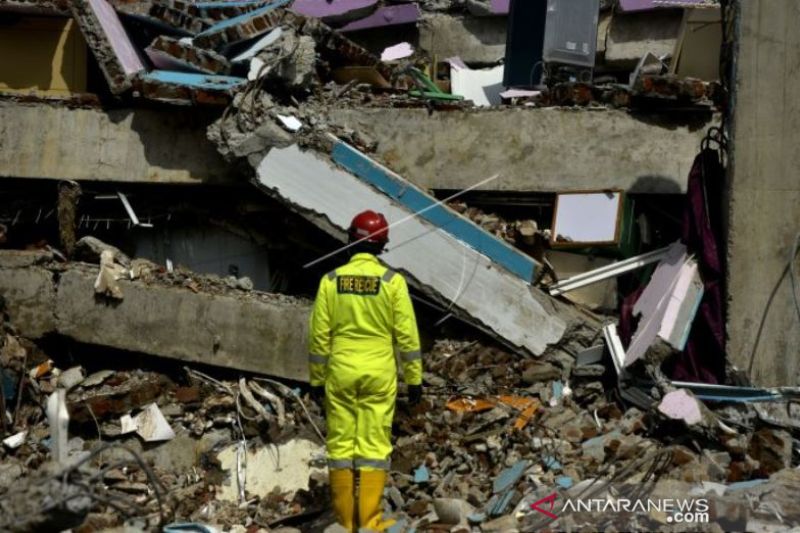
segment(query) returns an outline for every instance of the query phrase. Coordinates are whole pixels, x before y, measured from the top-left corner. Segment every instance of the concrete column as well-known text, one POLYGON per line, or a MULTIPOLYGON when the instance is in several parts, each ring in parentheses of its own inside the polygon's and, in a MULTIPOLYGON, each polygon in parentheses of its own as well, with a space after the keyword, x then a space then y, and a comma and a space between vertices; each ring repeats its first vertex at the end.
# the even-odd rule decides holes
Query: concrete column
MULTIPOLYGON (((796 309, 787 265, 796 235, 800 232, 800 151, 797 144, 797 132, 800 125, 800 100, 796 93, 800 77, 800 35, 796 30, 800 17, 800 3, 793 0, 740 0, 741 14, 733 130, 733 155, 728 252, 729 285, 728 352, 730 360, 741 369, 752 368, 751 377, 759 385, 797 385, 800 381, 800 318, 796 309)), ((800 261, 794 260, 794 269, 800 271, 800 261)))

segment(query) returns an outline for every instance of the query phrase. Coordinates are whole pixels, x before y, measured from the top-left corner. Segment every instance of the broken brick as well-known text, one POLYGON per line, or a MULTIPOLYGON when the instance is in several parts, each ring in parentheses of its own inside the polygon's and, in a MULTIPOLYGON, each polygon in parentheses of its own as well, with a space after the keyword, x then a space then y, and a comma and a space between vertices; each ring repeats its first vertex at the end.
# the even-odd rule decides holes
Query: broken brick
POLYGON ((224 46, 256 37, 280 25, 286 10, 272 5, 267 5, 258 10, 247 13, 235 18, 226 20, 214 25, 200 33, 194 39, 194 44, 201 47, 211 49, 220 49, 224 46))
POLYGON ((208 21, 189 14, 172 6, 170 2, 166 2, 161 0, 155 0, 152 5, 149 14, 153 17, 165 23, 193 34, 199 33, 211 27, 211 23, 208 21))
POLYGON ((759 463, 758 472, 759 476, 766 477, 778 471, 791 466, 792 446, 792 437, 787 431, 768 428, 762 428, 754 433, 751 440, 748 454, 759 463))
POLYGON ((191 403, 196 402, 200 400, 200 388, 197 386, 190 386, 188 387, 178 387, 175 391, 175 397, 179 402, 184 403, 191 403))
POLYGON ((174 38, 165 36, 158 36, 145 51, 156 66, 160 68, 169 69, 172 62, 185 68, 209 74, 229 74, 231 66, 225 57, 213 51, 200 48, 174 38))
POLYGON ((548 363, 534 361, 523 371, 522 378, 523 382, 530 385, 538 382, 555 380, 561 376, 560 370, 548 363))

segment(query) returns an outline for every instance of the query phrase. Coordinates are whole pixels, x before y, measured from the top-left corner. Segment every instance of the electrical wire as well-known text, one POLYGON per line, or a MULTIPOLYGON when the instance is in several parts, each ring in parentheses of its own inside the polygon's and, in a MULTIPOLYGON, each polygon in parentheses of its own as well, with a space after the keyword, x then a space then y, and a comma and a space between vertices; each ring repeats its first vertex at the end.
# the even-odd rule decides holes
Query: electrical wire
POLYGON ((800 319, 800 298, 798 298, 796 272, 795 273, 794 263, 800 249, 800 232, 795 237, 794 245, 790 256, 788 265, 790 276, 792 295, 799 321, 800 319))

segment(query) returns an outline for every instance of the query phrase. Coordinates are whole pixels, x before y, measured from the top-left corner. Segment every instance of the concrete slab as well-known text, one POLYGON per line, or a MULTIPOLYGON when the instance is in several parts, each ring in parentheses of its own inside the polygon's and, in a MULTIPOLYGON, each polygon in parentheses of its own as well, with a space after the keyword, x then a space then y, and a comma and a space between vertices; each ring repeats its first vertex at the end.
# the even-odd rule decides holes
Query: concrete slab
POLYGON ((349 23, 339 29, 342 32, 347 32, 363 30, 415 23, 419 18, 420 14, 419 7, 415 4, 403 4, 399 5, 381 7, 372 14, 368 16, 349 23))
MULTIPOLYGON (((535 289, 518 277, 506 271, 487 257, 454 237, 444 229, 417 216, 392 228, 392 238, 388 251, 380 257, 390 267, 404 273, 409 282, 455 313, 511 345, 534 354, 541 354, 547 346, 560 340, 573 317, 564 306, 535 289)), ((296 145, 281 149, 273 148, 257 167, 257 185, 333 235, 342 236, 353 216, 367 206, 384 214, 391 223, 408 218, 411 210, 350 173, 333 167, 330 162, 310 152, 303 152, 296 145)))
POLYGON ((238 87, 247 83, 247 79, 231 76, 212 75, 187 72, 157 70, 141 75, 137 83, 137 87, 145 98, 169 103, 188 104, 201 104, 224 105, 230 102, 232 91, 238 87))
POLYGON ((466 63, 470 64, 475 63, 480 64, 495 63, 505 57, 506 35, 506 17, 477 18, 467 17, 458 17, 440 14, 428 14, 422 16, 419 22, 419 46, 430 54, 442 58, 458 56, 466 63))
POLYGON ((44 104, 21 105, 8 102, 0 104, 0 136, 3 140, 3 148, 0 152, 0 177, 42 178, 99 181, 197 184, 202 183, 229 183, 240 181, 235 168, 226 163, 206 136, 205 131, 209 124, 217 118, 217 113, 205 112, 201 109, 118 109, 105 111, 98 109, 72 109, 44 104))
POLYGON ((649 52, 658 57, 666 55, 672 55, 680 30, 683 13, 680 8, 670 10, 661 10, 638 13, 615 14, 612 19, 606 41, 605 61, 609 66, 628 67, 634 67, 642 57, 649 52))
POLYGON ((545 192, 613 188, 642 193, 685 193, 689 170, 708 126, 719 124, 712 116, 691 119, 653 114, 637 116, 623 111, 551 108, 535 109, 514 108, 485 110, 470 112, 437 112, 431 115, 425 109, 330 109, 330 122, 361 132, 378 142, 377 155, 384 164, 416 185, 423 188, 462 190, 497 172, 502 176, 481 189, 526 192, 545 192))
POLYGON ((251 497, 255 495, 265 497, 274 491, 294 493, 299 490, 308 490, 310 477, 314 475, 318 476, 326 474, 325 449, 323 445, 302 438, 298 438, 278 445, 271 444, 265 447, 248 449, 246 458, 247 466, 247 475, 244 481, 244 488, 240 486, 237 474, 237 444, 226 447, 217 454, 221 469, 229 472, 218 493, 219 501, 238 502, 240 489, 244 489, 251 497), (315 465, 314 461, 323 458, 322 466, 315 465))
POLYGON ((121 301, 110 302, 96 298, 93 286, 97 271, 73 269, 63 273, 59 280, 55 308, 58 332, 80 342, 105 346, 181 360, 220 366, 302 381, 307 381, 307 360, 306 337, 309 305, 305 303, 272 302, 250 296, 244 298, 227 295, 198 294, 184 288, 145 284, 140 282, 119 281, 124 297, 121 301))

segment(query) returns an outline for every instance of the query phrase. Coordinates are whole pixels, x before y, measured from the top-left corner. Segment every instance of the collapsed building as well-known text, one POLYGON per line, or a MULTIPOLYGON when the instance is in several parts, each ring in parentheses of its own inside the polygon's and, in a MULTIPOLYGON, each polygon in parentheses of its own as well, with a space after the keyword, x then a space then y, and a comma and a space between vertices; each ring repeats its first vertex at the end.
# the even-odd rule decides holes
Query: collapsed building
MULTIPOLYGON (((392 224, 392 241, 382 260, 408 278, 426 342, 425 407, 399 414, 387 508, 401 530, 494 531, 615 527, 628 530, 678 527, 663 511, 601 518, 567 510, 568 499, 648 486, 648 495, 692 495, 710 502, 710 521, 725 530, 796 526, 798 361, 795 352, 800 315, 795 288, 797 184, 786 132, 798 109, 783 93, 795 74, 786 66, 794 8, 735 2, 622 0, 595 2, 580 62, 568 66, 536 56, 553 2, 490 1, 254 0, 211 2, 97 0, 47 1, 0 0, 1 204, 0 288, 5 322, 2 354, 3 481, 1 530, 94 530, 123 525, 151 529, 182 521, 234 530, 321 530, 329 525, 321 412, 305 395, 309 302, 320 276, 340 263, 349 218, 366 206, 385 213, 392 224)), ((560 60, 574 51, 568 38, 560 60)))

